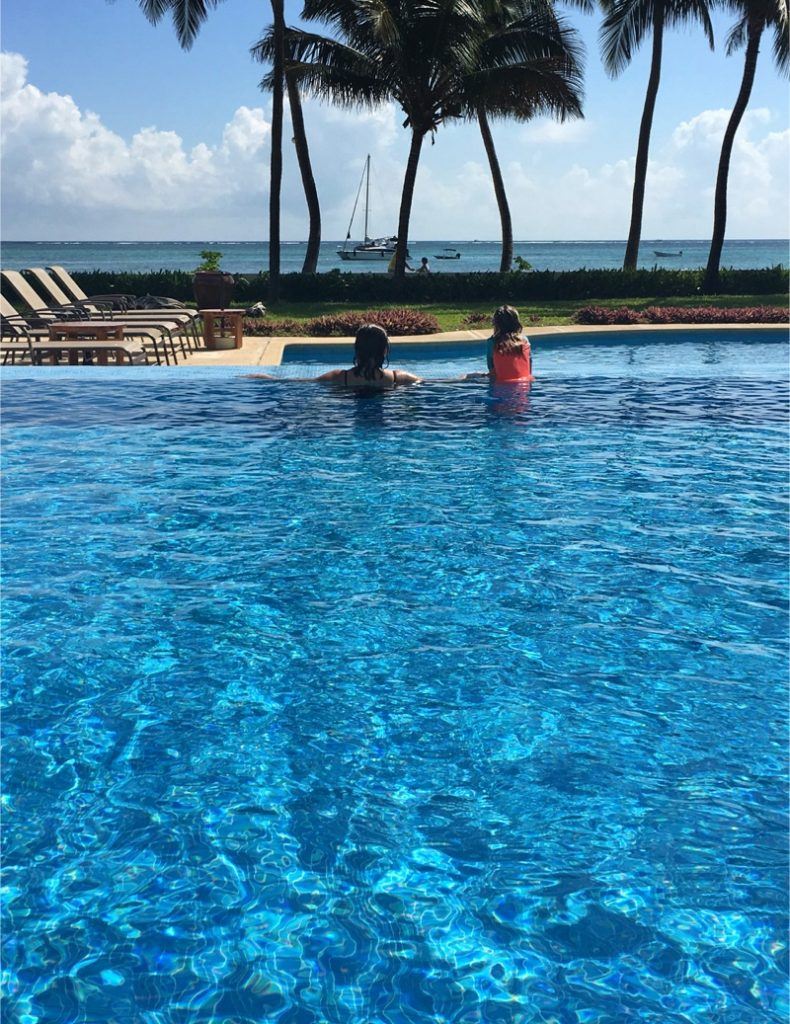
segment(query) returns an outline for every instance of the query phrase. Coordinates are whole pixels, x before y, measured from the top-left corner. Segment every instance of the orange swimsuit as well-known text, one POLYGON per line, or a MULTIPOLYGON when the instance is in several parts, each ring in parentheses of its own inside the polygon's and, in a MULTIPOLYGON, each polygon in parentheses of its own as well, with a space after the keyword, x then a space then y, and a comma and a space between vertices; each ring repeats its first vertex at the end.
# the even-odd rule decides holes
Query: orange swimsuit
POLYGON ((508 352, 499 352, 494 347, 493 356, 493 375, 496 381, 501 382, 533 381, 531 358, 531 351, 529 342, 525 340, 521 348, 508 352))

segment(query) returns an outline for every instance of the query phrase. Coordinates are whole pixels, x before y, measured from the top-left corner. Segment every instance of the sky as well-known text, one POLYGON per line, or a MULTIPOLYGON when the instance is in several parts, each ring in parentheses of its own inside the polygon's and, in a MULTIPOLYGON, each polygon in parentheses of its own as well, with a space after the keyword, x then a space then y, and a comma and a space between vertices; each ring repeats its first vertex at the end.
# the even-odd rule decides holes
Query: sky
MULTIPOLYGON (((2 0, 0 233, 5 240, 258 240, 267 238, 270 102, 258 87, 263 69, 249 58, 249 49, 269 23, 269 0, 224 0, 210 15, 191 50, 181 51, 170 20, 151 27, 135 0, 2 0)), ((597 38, 600 15, 567 11, 586 48, 584 119, 561 124, 542 118, 527 124, 495 122, 494 136, 503 170, 517 239, 621 239, 627 236, 635 149, 648 72, 649 42, 620 77, 612 81, 602 69, 597 38)), ((743 51, 727 58, 723 41, 732 18, 722 12, 714 18, 716 49, 712 54, 699 30, 668 30, 652 138, 643 228, 643 238, 708 238, 711 230, 715 177, 723 132, 741 81, 743 51)), ((305 121, 321 203, 324 239, 344 238, 366 153, 372 156, 371 234, 394 233, 409 140, 400 110, 389 106, 365 113, 342 111, 307 99, 305 121)), ((775 69, 767 40, 760 55, 754 91, 736 140, 730 177, 728 235, 731 239, 787 237, 789 144, 787 85, 775 69)), ((410 234, 411 239, 497 238, 499 221, 485 154, 474 124, 441 126, 433 144, 425 145, 416 184, 410 234)), ((291 137, 286 125, 282 238, 306 239, 307 215, 291 137)), ((301 4, 286 0, 286 20, 298 25, 301 4)))

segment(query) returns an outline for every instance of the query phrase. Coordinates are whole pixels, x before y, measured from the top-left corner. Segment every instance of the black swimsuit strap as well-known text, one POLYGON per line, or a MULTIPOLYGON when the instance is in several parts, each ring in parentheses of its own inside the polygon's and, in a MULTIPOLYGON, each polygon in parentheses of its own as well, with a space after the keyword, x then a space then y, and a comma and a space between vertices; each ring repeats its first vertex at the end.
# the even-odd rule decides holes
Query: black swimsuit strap
POLYGON ((397 387, 397 371, 393 370, 393 387, 397 387))
POLYGON ((344 377, 344 386, 348 387, 348 371, 344 369, 343 373, 344 377))

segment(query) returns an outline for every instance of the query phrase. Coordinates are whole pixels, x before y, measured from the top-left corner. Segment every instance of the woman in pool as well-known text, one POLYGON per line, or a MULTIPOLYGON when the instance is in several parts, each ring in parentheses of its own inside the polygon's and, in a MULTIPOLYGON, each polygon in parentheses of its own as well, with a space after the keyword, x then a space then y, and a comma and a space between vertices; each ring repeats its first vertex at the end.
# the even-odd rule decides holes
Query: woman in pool
POLYGON ((354 345, 354 365, 349 369, 340 369, 332 370, 316 378, 317 381, 334 383, 350 388, 390 390, 398 386, 419 383, 421 378, 402 370, 390 370, 384 366, 388 363, 389 351, 389 340, 386 331, 378 325, 370 324, 360 328, 357 333, 354 345))
POLYGON ((467 379, 488 377, 493 381, 507 383, 525 382, 533 380, 530 342, 523 334, 523 328, 517 309, 506 305, 498 308, 494 313, 492 318, 493 332, 487 343, 487 354, 488 374, 467 374, 467 379))

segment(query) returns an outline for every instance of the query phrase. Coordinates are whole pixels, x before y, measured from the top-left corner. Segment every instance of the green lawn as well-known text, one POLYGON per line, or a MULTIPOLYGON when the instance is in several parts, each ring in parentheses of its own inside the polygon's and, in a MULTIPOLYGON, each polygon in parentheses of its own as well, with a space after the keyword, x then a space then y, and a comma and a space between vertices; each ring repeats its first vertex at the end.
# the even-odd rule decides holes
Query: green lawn
MULTIPOLYGON (((649 306, 709 306, 723 307, 776 306, 787 308, 787 296, 782 294, 765 295, 707 296, 651 298, 559 300, 519 305, 524 326, 536 325, 530 318, 539 316, 541 326, 570 324, 575 311, 589 305, 612 307, 627 306, 634 309, 642 309, 649 306)), ((366 309, 365 305, 354 305, 343 303, 279 303, 268 306, 269 317, 280 319, 286 318, 303 321, 332 313, 366 309)), ((492 303, 463 305, 422 304, 411 306, 436 317, 442 331, 452 331, 468 327, 462 322, 469 313, 484 313, 489 317, 493 310, 492 303)), ((376 304, 373 308, 391 308, 402 306, 403 303, 376 304)))

